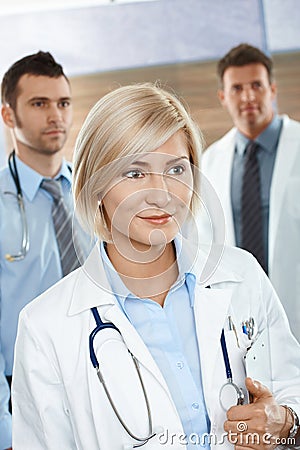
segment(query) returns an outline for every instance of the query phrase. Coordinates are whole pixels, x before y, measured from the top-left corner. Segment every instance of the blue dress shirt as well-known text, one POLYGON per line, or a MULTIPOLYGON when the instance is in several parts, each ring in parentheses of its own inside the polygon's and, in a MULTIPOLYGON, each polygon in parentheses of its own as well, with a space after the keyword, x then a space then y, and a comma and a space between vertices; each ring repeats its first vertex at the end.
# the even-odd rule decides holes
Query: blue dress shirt
MULTIPOLYGON (((29 231, 29 251, 23 260, 10 262, 5 258, 5 254, 15 254, 20 251, 22 235, 22 223, 16 197, 16 188, 8 167, 0 170, 0 305, 1 309, 0 324, 0 340, 5 363, 5 375, 12 375, 14 345, 16 337, 18 318, 20 310, 28 303, 52 285, 62 278, 62 272, 60 259, 51 212, 53 199, 49 193, 39 187, 43 177, 16 157, 16 164, 24 199, 26 217, 29 231)), ((69 208, 73 209, 71 190, 71 173, 67 163, 63 161, 61 169, 56 178, 62 177, 62 185, 65 201, 69 208)))
POLYGON ((8 403, 10 395, 10 392, 8 384, 4 375, 4 360, 0 350, 0 450, 6 449, 11 447, 12 443, 12 431, 11 416, 8 410, 8 403))
MULTIPOLYGON (((199 353, 194 317, 194 292, 196 276, 192 273, 183 273, 184 263, 178 258, 179 280, 169 292, 162 307, 156 302, 150 299, 142 299, 135 296, 128 290, 110 262, 102 242, 101 251, 107 276, 118 301, 119 306, 140 335, 155 361, 165 379, 181 420, 186 437, 186 443, 195 442, 194 433, 199 437, 199 443, 202 443, 202 436, 209 432, 210 425, 203 394, 199 353)), ((196 445, 192 444, 186 448, 197 449, 209 448, 209 445, 196 445)), ((180 244, 176 239, 176 250, 180 244)))
MULTIPOLYGON (((269 213, 270 191, 271 183, 277 148, 282 127, 282 119, 276 115, 268 126, 255 140, 260 146, 257 152, 257 156, 260 170, 263 229, 264 249, 268 265, 268 233, 269 213)), ((231 184, 231 196, 233 215, 234 226, 237 246, 241 247, 241 203, 242 181, 243 177, 245 149, 249 141, 243 134, 238 131, 236 137, 236 141, 235 152, 233 162, 231 184)))

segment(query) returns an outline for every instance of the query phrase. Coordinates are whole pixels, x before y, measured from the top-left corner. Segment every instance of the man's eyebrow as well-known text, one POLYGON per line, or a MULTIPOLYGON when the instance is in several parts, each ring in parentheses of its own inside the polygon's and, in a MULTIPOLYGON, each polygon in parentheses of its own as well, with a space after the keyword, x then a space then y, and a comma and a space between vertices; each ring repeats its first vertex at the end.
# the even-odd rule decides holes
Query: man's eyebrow
POLYGON ((29 101, 31 102, 34 101, 47 101, 51 100, 47 97, 37 96, 35 97, 29 98, 28 102, 29 101))
POLYGON ((71 97, 67 96, 65 97, 61 97, 55 100, 50 99, 52 98, 40 96, 35 96, 37 97, 33 97, 28 100, 29 102, 38 101, 71 101, 71 97))

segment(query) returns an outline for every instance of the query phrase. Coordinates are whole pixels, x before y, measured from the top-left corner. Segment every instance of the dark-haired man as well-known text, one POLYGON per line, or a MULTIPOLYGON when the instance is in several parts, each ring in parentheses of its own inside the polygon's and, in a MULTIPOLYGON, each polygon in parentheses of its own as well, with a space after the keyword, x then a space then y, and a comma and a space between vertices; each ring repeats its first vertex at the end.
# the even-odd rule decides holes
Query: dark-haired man
POLYGON ((2 81, 2 119, 11 132, 14 148, 10 156, 8 165, 0 173, 0 268, 1 272, 0 289, 0 342, 5 364, 5 373, 10 383, 13 367, 13 352, 19 312, 29 302, 69 272, 80 265, 72 239, 72 223, 71 168, 63 157, 62 150, 68 136, 72 121, 72 108, 70 84, 61 65, 56 62, 50 53, 39 51, 14 63, 5 74, 2 81))
MULTIPOLYGON (((293 333, 300 340, 300 210, 299 206, 300 180, 300 124, 286 116, 279 116, 276 112, 274 106, 277 90, 273 75, 273 61, 259 49, 247 44, 241 44, 228 52, 218 63, 219 91, 219 99, 230 115, 235 126, 224 136, 204 152, 202 170, 217 192, 225 213, 227 243, 244 248, 254 254, 266 271, 277 291, 288 316, 293 333)), ((206 217, 199 220, 201 235, 208 235, 210 227, 206 217)))

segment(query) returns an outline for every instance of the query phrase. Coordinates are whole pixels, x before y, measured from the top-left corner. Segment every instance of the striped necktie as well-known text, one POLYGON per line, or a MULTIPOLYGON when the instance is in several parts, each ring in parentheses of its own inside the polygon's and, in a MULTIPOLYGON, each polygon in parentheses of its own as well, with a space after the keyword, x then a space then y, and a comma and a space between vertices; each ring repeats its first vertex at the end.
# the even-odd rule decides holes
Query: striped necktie
POLYGON ((52 211, 51 209, 53 223, 55 231, 61 262, 63 274, 64 276, 80 266, 80 264, 74 246, 72 232, 72 212, 68 210, 64 201, 62 188, 60 180, 44 179, 41 184, 41 188, 47 191, 53 197, 52 211))
POLYGON ((267 274, 266 259, 264 250, 263 233, 262 208, 261 199, 260 171, 257 156, 257 151, 260 145, 253 141, 249 141, 246 147, 244 159, 244 170, 242 186, 241 205, 241 247, 247 250, 253 254, 266 272, 267 274))

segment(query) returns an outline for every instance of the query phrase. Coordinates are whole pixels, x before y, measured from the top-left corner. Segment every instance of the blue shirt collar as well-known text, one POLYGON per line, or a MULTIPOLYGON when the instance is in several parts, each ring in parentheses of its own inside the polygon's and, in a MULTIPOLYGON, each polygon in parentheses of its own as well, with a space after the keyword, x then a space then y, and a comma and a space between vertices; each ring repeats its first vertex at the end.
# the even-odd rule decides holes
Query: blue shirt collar
MULTIPOLYGON (((194 307, 194 292, 196 281, 196 276, 194 272, 190 270, 186 272, 185 268, 190 268, 189 258, 182 245, 182 238, 179 234, 174 240, 177 258, 178 270, 179 271, 178 280, 172 288, 175 290, 185 282, 188 290, 191 307, 194 307)), ((103 240, 100 244, 100 253, 104 264, 104 268, 110 285, 122 308, 125 309, 124 305, 127 298, 136 298, 125 285, 109 259, 105 248, 103 240)))
MULTIPOLYGON (((275 115, 273 119, 266 129, 258 136, 255 140, 263 149, 270 153, 274 152, 276 150, 282 126, 282 118, 277 115, 275 115)), ((239 155, 242 156, 249 141, 249 139, 238 130, 236 137, 236 150, 239 155)))
MULTIPOLYGON (((31 202, 33 200, 40 186, 41 182, 44 178, 42 175, 31 168, 23 162, 16 156, 16 165, 22 191, 31 202)), ((65 179, 68 184, 71 185, 72 179, 72 175, 68 163, 63 159, 61 168, 55 179, 57 179, 61 176, 65 179)))

